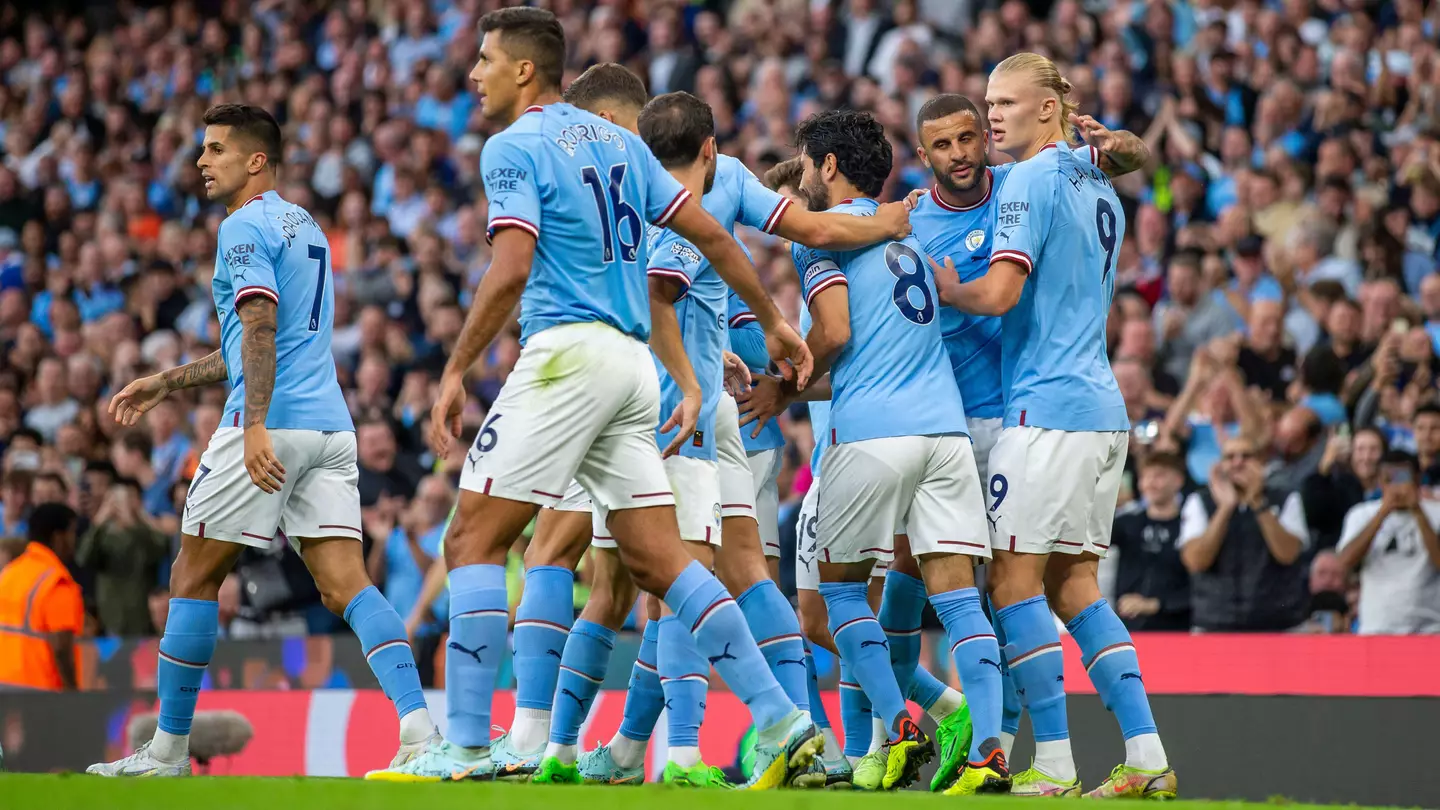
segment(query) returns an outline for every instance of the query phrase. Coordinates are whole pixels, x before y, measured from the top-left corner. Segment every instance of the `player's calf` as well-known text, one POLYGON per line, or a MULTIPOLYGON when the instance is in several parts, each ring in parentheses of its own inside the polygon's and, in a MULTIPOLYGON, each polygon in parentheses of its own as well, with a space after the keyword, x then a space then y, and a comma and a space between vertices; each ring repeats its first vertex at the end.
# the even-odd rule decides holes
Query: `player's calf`
POLYGON ((400 750, 392 764, 399 764, 420 751, 436 734, 436 727, 428 711, 403 620, 369 579, 365 570, 361 544, 350 537, 332 538, 299 538, 301 555, 312 575, 326 607, 345 619, 357 636, 371 668, 395 708, 400 721, 400 750))

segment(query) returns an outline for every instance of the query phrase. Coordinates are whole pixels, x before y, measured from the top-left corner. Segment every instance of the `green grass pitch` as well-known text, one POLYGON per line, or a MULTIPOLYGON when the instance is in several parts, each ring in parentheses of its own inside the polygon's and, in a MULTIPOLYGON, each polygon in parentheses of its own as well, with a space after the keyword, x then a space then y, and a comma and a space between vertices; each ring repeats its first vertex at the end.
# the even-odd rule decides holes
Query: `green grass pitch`
MULTIPOLYGON (((624 788, 490 784, 381 784, 350 779, 221 777, 215 778, 110 780, 82 775, 0 774, 0 807, 30 810, 163 810, 170 807, 203 810, 395 810, 406 807, 421 810, 504 810, 550 806, 584 806, 585 810, 670 810, 681 800, 687 810, 872 810, 880 803, 887 808, 941 808, 943 803, 962 802, 964 807, 979 810, 1012 810, 1038 801, 1000 797, 957 799, 910 791, 883 796, 837 791, 779 791, 760 793, 737 791, 686 791, 682 797, 674 790, 655 785, 624 788)), ((1164 805, 1172 810, 1236 810, 1276 806, 1261 803, 1182 801, 1164 805)), ((1319 806, 1282 803, 1289 810, 1302 810, 1319 806)))

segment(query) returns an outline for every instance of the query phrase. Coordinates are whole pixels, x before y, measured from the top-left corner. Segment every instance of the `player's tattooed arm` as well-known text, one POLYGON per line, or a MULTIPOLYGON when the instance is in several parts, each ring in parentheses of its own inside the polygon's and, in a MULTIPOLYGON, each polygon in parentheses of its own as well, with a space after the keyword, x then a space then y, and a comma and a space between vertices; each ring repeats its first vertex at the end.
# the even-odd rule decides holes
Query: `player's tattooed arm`
POLYGON ((198 360, 161 373, 168 391, 175 391, 195 387, 199 387, 223 381, 227 378, 227 370, 222 352, 218 350, 198 360))
POLYGON ((242 325, 241 350, 242 368, 245 385, 245 404, 244 427, 265 424, 274 391, 276 368, 276 353, 277 307, 274 301, 262 295, 251 295, 236 306, 242 325))
POLYGON ((1098 167, 1110 177, 1118 177, 1140 169, 1150 161, 1151 151, 1142 138, 1126 130, 1110 130, 1091 116, 1071 114, 1070 121, 1081 130, 1087 142, 1094 146, 1099 156, 1098 167))

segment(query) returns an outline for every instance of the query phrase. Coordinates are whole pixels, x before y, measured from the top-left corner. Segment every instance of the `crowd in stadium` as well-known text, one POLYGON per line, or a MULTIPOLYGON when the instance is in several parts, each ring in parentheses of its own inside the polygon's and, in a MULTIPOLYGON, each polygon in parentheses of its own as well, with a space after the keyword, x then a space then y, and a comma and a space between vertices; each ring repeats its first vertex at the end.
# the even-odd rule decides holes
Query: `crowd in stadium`
MULTIPOLYGON (((1128 221, 1107 345, 1133 424, 1129 465, 1105 583, 1131 629, 1440 633, 1440 409, 1435 364, 1440 335, 1440 2, 1341 0, 1124 0, 1120 2, 952 0, 552 0, 571 44, 567 80, 595 62, 620 61, 646 78, 652 93, 689 90, 713 107, 721 148, 760 174, 791 155, 794 125, 817 110, 868 109, 886 126, 897 158, 885 197, 895 200, 934 181, 915 154, 915 112, 935 92, 965 93, 982 108, 988 70, 1007 54, 1031 50, 1054 57, 1073 86, 1082 112, 1142 136, 1154 156, 1145 170, 1117 180, 1128 221), (1279 506, 1278 528, 1255 518, 1263 505, 1279 506)), ((428 615, 414 607, 454 500, 460 459, 434 459, 423 439, 435 385, 489 257, 478 156, 490 131, 466 78, 477 56, 476 21, 496 0, 182 2, 24 16, 0 4, 0 447, 0 563, 36 539, 53 547, 83 585, 89 628, 97 635, 154 635, 161 626, 184 496, 225 401, 223 385, 172 397, 127 430, 106 413, 111 395, 137 376, 205 356, 220 335, 210 290, 220 209, 205 202, 195 161, 203 111, 214 102, 239 101, 273 110, 287 137, 279 193, 314 213, 329 235, 336 286, 335 363, 357 425, 367 568, 396 608, 422 635, 444 625, 444 600, 428 615), (73 531, 28 521, 39 504, 65 502, 80 514, 73 531)), ((278 538, 270 553, 248 548, 220 596, 222 625, 235 638, 337 630, 300 561, 278 538)), ((802 303, 789 252, 774 236, 742 230, 758 269, 793 322, 802 303)), ((519 354, 517 327, 491 345, 474 377, 470 439, 519 354)), ((781 484, 788 522, 809 484, 810 429, 802 407, 782 423, 789 442, 781 484)))

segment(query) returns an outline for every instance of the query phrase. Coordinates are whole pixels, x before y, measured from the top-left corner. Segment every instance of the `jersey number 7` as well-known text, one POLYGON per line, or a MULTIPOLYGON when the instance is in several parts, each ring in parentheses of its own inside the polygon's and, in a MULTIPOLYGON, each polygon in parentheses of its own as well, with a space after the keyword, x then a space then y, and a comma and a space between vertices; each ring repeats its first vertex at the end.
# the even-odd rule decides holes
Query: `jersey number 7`
POLYGON ((614 242, 618 242, 622 261, 628 263, 635 262, 643 230, 643 226, 639 213, 622 198, 623 183, 628 166, 624 163, 618 163, 608 167, 608 184, 604 182, 596 166, 586 166, 581 170, 582 180, 591 190, 602 227, 603 259, 606 264, 614 261, 614 242), (634 241, 626 243, 625 227, 628 223, 634 241), (607 211, 606 202, 607 192, 613 216, 607 211))
POLYGON ((311 244, 309 248, 309 258, 318 262, 316 290, 311 312, 308 328, 310 332, 319 332, 320 318, 326 277, 328 273, 328 252, 325 247, 311 244))

